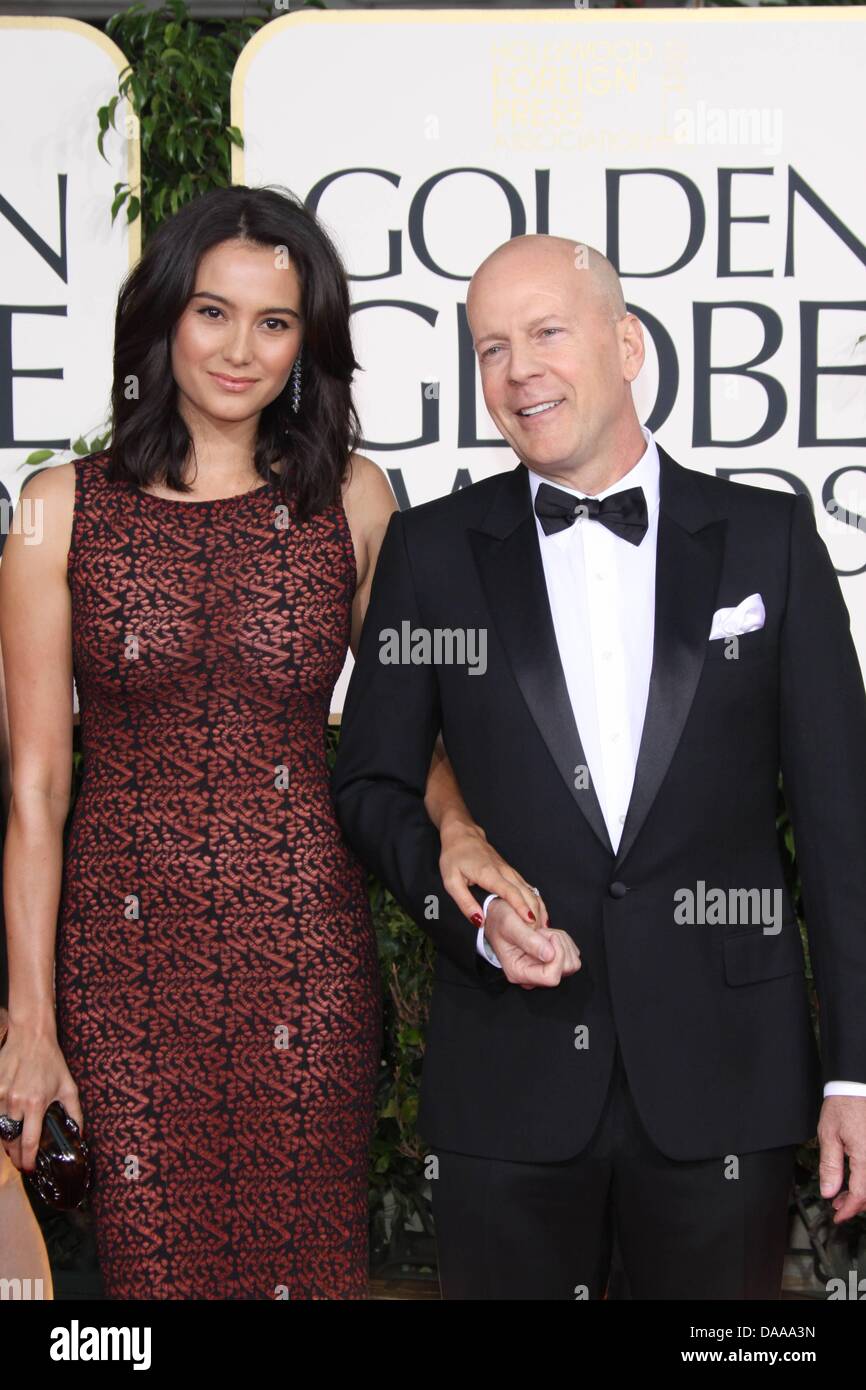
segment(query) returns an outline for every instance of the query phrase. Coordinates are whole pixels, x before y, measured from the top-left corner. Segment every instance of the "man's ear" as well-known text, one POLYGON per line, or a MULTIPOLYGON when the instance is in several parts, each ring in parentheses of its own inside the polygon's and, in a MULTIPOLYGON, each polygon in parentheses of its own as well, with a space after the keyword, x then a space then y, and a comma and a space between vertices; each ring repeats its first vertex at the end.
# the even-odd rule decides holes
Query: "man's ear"
POLYGON ((629 382, 634 381, 642 368, 645 358, 645 346, 642 326, 635 314, 627 313, 619 325, 624 379, 629 382))

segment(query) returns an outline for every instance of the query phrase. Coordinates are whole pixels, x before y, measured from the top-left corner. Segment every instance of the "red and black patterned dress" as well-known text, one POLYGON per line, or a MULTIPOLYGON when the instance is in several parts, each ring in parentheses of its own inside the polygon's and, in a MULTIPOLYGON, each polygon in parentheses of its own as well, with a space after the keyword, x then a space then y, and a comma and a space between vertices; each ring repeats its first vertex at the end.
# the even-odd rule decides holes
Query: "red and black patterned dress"
POLYGON ((104 453, 76 461, 75 509, 69 558, 74 672, 79 701, 84 769, 65 858, 58 929, 56 986, 59 1041, 79 1091, 95 1162, 94 1218, 105 1290, 108 1298, 187 1299, 362 1298, 366 1296, 368 1159, 381 1028, 377 955, 363 868, 343 840, 332 807, 324 741, 330 697, 348 648, 356 569, 349 523, 341 503, 301 524, 270 482, 238 497, 192 502, 159 497, 106 479, 104 453))

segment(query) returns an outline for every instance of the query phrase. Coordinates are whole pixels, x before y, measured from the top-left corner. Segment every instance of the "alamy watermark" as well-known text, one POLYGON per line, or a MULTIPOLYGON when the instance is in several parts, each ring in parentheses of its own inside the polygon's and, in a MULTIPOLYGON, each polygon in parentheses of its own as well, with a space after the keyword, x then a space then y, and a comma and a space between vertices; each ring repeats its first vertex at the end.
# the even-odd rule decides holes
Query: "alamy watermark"
POLYGON ((678 924, 763 925, 765 935, 775 935, 781 932, 784 896, 782 889, 708 888, 704 880, 698 880, 695 888, 679 888, 674 893, 674 921, 678 924))
POLYGON ((399 628, 382 628, 379 633, 380 648, 379 659, 382 664, 405 665, 466 665, 470 676, 484 674, 487 668, 487 630, 483 628, 413 628, 409 620, 403 620, 399 628))

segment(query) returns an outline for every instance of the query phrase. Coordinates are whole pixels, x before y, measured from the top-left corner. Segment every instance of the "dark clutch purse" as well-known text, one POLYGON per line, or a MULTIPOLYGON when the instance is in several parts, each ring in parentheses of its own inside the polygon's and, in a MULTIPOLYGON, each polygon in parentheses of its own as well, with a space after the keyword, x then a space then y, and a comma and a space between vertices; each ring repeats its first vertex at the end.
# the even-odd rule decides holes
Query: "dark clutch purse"
POLYGON ((92 1163, 90 1153, 76 1123, 68 1114, 60 1101, 55 1099, 46 1110, 34 1171, 24 1174, 26 1180, 44 1202, 58 1210, 72 1210, 82 1205, 92 1185, 92 1163))
MULTIPOLYGON (((57 1210, 71 1210, 81 1206, 90 1191, 93 1176, 91 1155, 75 1121, 70 1117, 59 1100, 55 1100, 47 1108, 37 1151, 34 1172, 23 1172, 24 1179, 45 1203, 57 1210)), ((0 1018, 0 1049, 5 1044, 6 1030, 0 1018)))

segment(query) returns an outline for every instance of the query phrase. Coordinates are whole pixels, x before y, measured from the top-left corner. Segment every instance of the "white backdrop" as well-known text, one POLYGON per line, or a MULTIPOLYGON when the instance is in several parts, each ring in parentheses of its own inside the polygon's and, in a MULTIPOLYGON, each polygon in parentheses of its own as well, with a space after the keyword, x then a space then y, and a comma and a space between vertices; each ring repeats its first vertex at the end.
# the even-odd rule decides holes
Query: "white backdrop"
MULTIPOLYGON (((65 461, 75 440, 104 432, 109 411, 115 305, 121 281, 140 255, 140 220, 128 225, 124 208, 112 226, 110 215, 116 183, 140 184, 138 121, 127 102, 118 102, 114 130, 108 131, 99 154, 97 110, 114 96, 126 59, 118 47, 101 32, 72 18, 0 17, 0 409, 0 511, 5 529, 9 527, 21 487, 33 470, 21 465, 37 449, 51 449, 65 461)), ((73 686, 73 709, 79 706, 73 686)))
MULTIPOLYGON (((650 357, 635 390, 639 413, 681 463, 762 485, 808 490, 844 590, 861 659, 866 668, 866 374, 866 211, 862 86, 866 13, 859 7, 696 11, 302 12, 279 18, 261 30, 239 58, 232 90, 232 121, 243 129, 247 149, 232 151, 235 182, 284 184, 313 203, 338 242, 351 276, 360 410, 368 454, 388 471, 401 505, 415 504, 514 464, 485 410, 463 310, 468 279, 483 257, 513 233, 547 231, 596 245, 620 266, 627 301, 647 328, 650 357)), ((35 447, 59 448, 104 426, 108 407, 114 310, 119 283, 139 253, 138 225, 108 218, 116 183, 138 181, 138 124, 124 106, 99 158, 95 111, 114 94, 124 55, 98 31, 73 20, 0 17, 0 487, 14 504, 23 478, 19 464, 35 447)), ((350 662, 332 701, 340 709, 350 662)))
MULTIPOLYGON (((514 464, 510 449, 497 447, 462 318, 468 278, 487 253, 514 233, 545 231, 597 246, 620 267, 627 302, 650 332, 650 356, 635 390, 639 414, 678 461, 766 486, 807 488, 838 571, 866 571, 866 430, 866 290, 866 195, 862 90, 866 32, 863 10, 835 7, 810 10, 580 11, 300 12, 267 25, 249 44, 236 65, 231 116, 244 131, 246 150, 234 149, 234 182, 285 184, 316 205, 354 276, 356 355, 364 367, 357 394, 370 456, 389 471, 402 505, 417 503, 514 464), (822 509, 826 489, 845 509, 848 525, 822 509), (750 376, 708 371, 756 361, 750 376)), ((866 583, 861 572, 842 580, 862 661, 866 664, 866 583)))
POLYGON ((126 103, 120 103, 116 115, 117 133, 110 131, 104 142, 105 160, 97 151, 97 108, 111 100, 126 60, 116 45, 93 27, 72 19, 0 17, 0 425, 0 483, 13 504, 28 473, 19 466, 37 447, 65 451, 81 434, 88 438, 105 427, 109 405, 114 315, 119 284, 140 253, 139 221, 128 229, 124 209, 111 226, 110 213, 116 183, 139 184, 137 122, 126 103))

